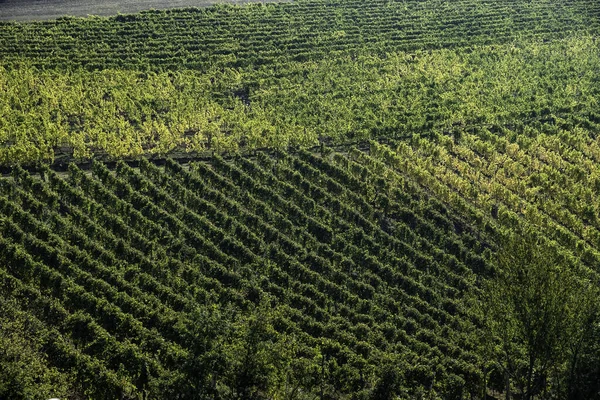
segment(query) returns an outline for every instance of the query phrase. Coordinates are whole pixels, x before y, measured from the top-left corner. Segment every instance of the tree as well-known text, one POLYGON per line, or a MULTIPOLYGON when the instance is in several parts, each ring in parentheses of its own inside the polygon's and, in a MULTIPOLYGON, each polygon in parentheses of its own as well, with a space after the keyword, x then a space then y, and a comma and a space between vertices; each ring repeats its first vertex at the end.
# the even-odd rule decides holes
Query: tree
POLYGON ((0 295, 0 399, 46 399, 52 397, 59 397, 64 398, 79 395, 74 390, 73 375, 52 365, 44 351, 44 328, 40 322, 30 315, 18 309, 18 304, 14 299, 10 300, 0 295))
POLYGON ((600 325, 596 316, 596 322, 578 344, 577 352, 573 354, 573 361, 570 365, 570 371, 565 386, 567 390, 567 398, 571 400, 599 400, 600 398, 600 368, 600 325))
POLYGON ((498 272, 485 284, 481 294, 482 312, 488 337, 493 339, 487 343, 487 355, 491 354, 505 379, 507 400, 513 386, 519 390, 521 399, 531 399, 535 396, 547 397, 566 390, 560 385, 568 379, 569 373, 575 371, 568 366, 577 364, 582 344, 592 329, 594 312, 597 307, 598 286, 587 278, 584 270, 535 234, 528 233, 523 236, 512 234, 501 240, 501 247, 497 255, 498 272))

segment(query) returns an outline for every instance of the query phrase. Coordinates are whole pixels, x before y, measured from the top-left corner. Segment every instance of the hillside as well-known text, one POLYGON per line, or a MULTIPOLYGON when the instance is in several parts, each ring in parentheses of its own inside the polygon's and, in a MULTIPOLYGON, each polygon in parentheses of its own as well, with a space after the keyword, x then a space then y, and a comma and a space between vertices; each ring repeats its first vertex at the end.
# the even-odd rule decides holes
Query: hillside
POLYGON ((0 23, 0 168, 7 173, 0 178, 0 398, 155 399, 505 399, 510 392, 527 399, 599 399, 600 280, 600 114, 598 110, 600 55, 598 40, 600 3, 591 0, 441 1, 398 1, 303 0, 286 3, 151 11, 105 18, 69 18, 29 23, 0 23))
POLYGON ((92 176, 74 166, 65 178, 45 169, 42 179, 17 169, 13 181, 3 184, 2 211, 2 253, 4 297, 30 300, 10 310, 34 321, 51 365, 77 369, 76 378, 93 397, 118 397, 122 391, 148 390, 153 395, 206 392, 209 397, 224 384, 231 390, 286 390, 296 386, 307 393, 323 390, 336 397, 372 388, 385 365, 406 365, 404 389, 433 386, 442 393, 460 390, 467 380, 472 387, 481 361, 473 351, 473 317, 463 303, 478 274, 485 274, 489 264, 480 256, 487 245, 463 220, 450 216, 447 207, 429 197, 407 176, 405 192, 379 177, 380 162, 357 150, 354 157, 336 155, 330 160, 307 153, 237 158, 228 162, 218 156, 209 163, 192 163, 189 169, 171 161, 161 168, 142 161, 139 170, 120 163, 114 171, 95 163, 92 176))
POLYGON ((323 391, 335 398, 374 391, 393 370, 398 392, 417 397, 421 391, 433 391, 445 399, 479 394, 485 360, 479 354, 481 321, 472 307, 479 281, 491 277, 497 232, 532 226, 557 241, 558 250, 576 256, 582 269, 598 263, 597 209, 563 208, 588 195, 587 205, 597 204, 598 188, 566 175, 562 189, 551 193, 538 177, 569 165, 573 170, 598 168, 587 160, 595 154, 564 148, 553 165, 539 160, 561 152, 539 138, 525 151, 503 139, 487 154, 473 151, 492 144, 472 135, 456 143, 449 138, 440 143, 421 139, 394 147, 372 143, 370 151, 352 150, 349 154, 277 153, 198 162, 183 166, 168 159, 164 167, 141 161, 135 168, 119 162, 114 170, 95 162, 91 175, 73 165, 64 177, 48 169, 32 175, 19 168, 2 185, 1 209, 3 298, 8 303, 3 312, 18 320, 23 319, 34 330, 35 344, 49 365, 69 374, 81 392, 95 398, 111 398, 143 392, 160 397, 168 393, 196 397, 263 396, 299 391, 309 398, 323 391), (539 202, 529 194, 542 192, 551 197, 539 202))

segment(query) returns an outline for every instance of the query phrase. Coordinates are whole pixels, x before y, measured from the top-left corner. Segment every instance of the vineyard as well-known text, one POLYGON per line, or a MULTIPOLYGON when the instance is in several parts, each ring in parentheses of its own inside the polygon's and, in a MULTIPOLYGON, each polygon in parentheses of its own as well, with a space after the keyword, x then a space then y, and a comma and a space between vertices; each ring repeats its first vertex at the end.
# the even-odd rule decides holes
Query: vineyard
POLYGON ((482 1, 298 0, 292 2, 153 11, 110 17, 72 18, 26 23, 0 22, 0 166, 5 173, 0 179, 0 398, 139 399, 506 399, 512 391, 523 399, 599 399, 600 349, 600 113, 597 106, 600 93, 600 3, 589 0, 482 1))
POLYGON ((15 320, 24 320, 35 333, 35 345, 47 354, 49 367, 71 372, 82 393, 93 398, 113 398, 143 392, 153 397, 167 394, 197 397, 281 395, 295 391, 338 397, 376 391, 394 367, 399 393, 415 397, 428 390, 446 399, 480 394, 486 360, 479 354, 481 318, 473 304, 478 282, 493 273, 494 238, 504 230, 518 230, 529 224, 553 240, 557 250, 574 259, 576 267, 596 277, 598 258, 598 144, 573 135, 571 148, 562 147, 552 136, 530 140, 526 150, 495 135, 470 135, 461 142, 420 140, 395 146, 372 143, 368 151, 353 149, 349 154, 300 152, 295 155, 280 152, 227 159, 220 157, 185 165, 169 160, 161 167, 143 160, 133 167, 120 161, 114 169, 95 162, 89 172, 72 165, 66 175, 47 169, 32 174, 18 167, 2 186, 1 208, 3 311, 15 320), (569 170, 559 188, 547 179, 563 169, 569 170))
POLYGON ((381 180, 378 168, 394 169, 358 150, 354 156, 325 159, 304 151, 297 156, 264 154, 227 161, 217 156, 211 163, 192 163, 188 169, 170 160, 162 168, 143 161, 137 169, 120 162, 114 171, 97 162, 91 174, 73 166, 65 178, 45 169, 38 178, 19 168, 3 187, 2 206, 3 294, 23 301, 12 311, 34 322, 53 363, 78 370, 77 381, 90 383, 81 390, 93 397, 113 398, 143 390, 156 394, 197 393, 201 389, 211 398, 222 384, 239 393, 267 383, 272 391, 298 386, 309 393, 325 389, 331 396, 354 393, 372 386, 384 365, 406 365, 406 388, 434 387, 442 393, 460 391, 467 381, 473 386, 481 360, 473 350, 474 316, 463 303, 478 274, 485 274, 490 265, 482 256, 488 246, 465 221, 450 216, 446 207, 430 198, 407 176, 405 182, 413 190, 405 192, 381 180))
POLYGON ((260 4, 149 12, 106 18, 64 18, 46 22, 0 23, 0 164, 50 162, 56 159, 81 161, 93 158, 111 159, 177 153, 201 154, 205 152, 315 145, 319 143, 346 143, 381 137, 394 137, 433 132, 441 133, 472 126, 505 125, 524 120, 545 121, 554 116, 565 118, 574 115, 596 123, 599 83, 594 72, 600 65, 597 37, 600 6, 595 0, 492 2, 464 0, 459 2, 327 1, 303 1, 281 4, 260 4))
POLYGON ((187 69, 204 71, 214 68, 277 68, 279 73, 285 73, 290 62, 314 61, 330 56, 390 53, 508 43, 516 39, 557 39, 584 32, 596 33, 599 27, 600 5, 590 0, 508 1, 487 2, 478 0, 442 1, 392 1, 313 0, 276 4, 254 4, 244 7, 220 5, 211 8, 152 11, 106 18, 63 18, 51 21, 24 24, 4 23, 0 41, 0 53, 4 64, 17 65, 26 60, 41 68, 64 68, 82 67, 88 70, 121 68, 131 70, 176 70, 187 69))

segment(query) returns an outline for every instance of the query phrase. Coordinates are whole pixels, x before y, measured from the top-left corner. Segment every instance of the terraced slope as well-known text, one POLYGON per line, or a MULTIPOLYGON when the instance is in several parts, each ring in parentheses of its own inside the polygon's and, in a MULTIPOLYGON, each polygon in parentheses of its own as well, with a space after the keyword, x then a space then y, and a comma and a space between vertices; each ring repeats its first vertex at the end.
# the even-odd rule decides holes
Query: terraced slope
POLYGON ((91 175, 73 166, 66 177, 45 169, 40 177, 16 168, 13 179, 2 180, 0 247, 3 300, 18 300, 10 313, 23 313, 42 339, 48 363, 73 378, 77 389, 94 397, 134 396, 145 391, 152 397, 178 393, 186 396, 271 393, 282 395, 299 389, 308 396, 323 391, 336 398, 374 390, 386 366, 402 367, 398 383, 408 393, 434 389, 446 398, 477 390, 481 360, 474 350, 477 330, 472 313, 463 302, 478 278, 491 268, 481 255, 490 251, 488 241, 407 177, 405 188, 398 187, 371 169, 381 162, 360 151, 353 157, 339 155, 323 158, 305 151, 295 155, 278 154, 194 163, 187 168, 168 160, 163 168, 142 161, 138 170, 120 162, 114 171, 97 162, 91 175))

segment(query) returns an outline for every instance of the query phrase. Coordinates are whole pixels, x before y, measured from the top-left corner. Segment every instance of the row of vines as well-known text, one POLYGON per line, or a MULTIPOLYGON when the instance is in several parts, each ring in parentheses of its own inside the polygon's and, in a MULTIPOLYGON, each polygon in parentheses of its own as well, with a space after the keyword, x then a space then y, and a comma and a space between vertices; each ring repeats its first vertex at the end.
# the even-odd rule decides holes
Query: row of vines
POLYGON ((362 1, 301 0, 277 4, 253 4, 242 6, 219 5, 207 8, 154 11, 104 18, 60 18, 56 20, 27 23, 4 22, 0 26, 0 58, 5 64, 17 66, 25 59, 42 68, 82 67, 90 70, 113 69, 146 70, 166 69, 177 70, 183 69, 204 70, 214 67, 276 69, 287 62, 317 60, 328 54, 381 54, 439 48, 449 48, 510 42, 517 38, 533 39, 542 37, 546 39, 564 38, 572 32, 597 32, 600 7, 593 0, 509 1, 482 2, 477 0, 443 1, 390 1, 386 0, 362 1))
MULTIPOLYGON (((113 170, 96 161, 89 172, 72 165, 65 177, 46 167, 34 175, 16 166, 11 177, 2 180, 0 196, 3 297, 10 312, 36 327, 49 368, 64 379, 67 390, 103 397, 174 394, 207 397, 299 396, 299 392, 341 397, 354 393, 373 396, 385 389, 415 397, 422 391, 448 398, 481 394, 484 375, 489 362, 481 348, 481 317, 476 300, 481 281, 494 275, 493 257, 498 236, 532 227, 592 280, 597 278, 599 221, 598 143, 582 130, 536 134, 507 130, 501 133, 465 132, 460 139, 444 136, 385 144, 372 142, 369 151, 354 149, 347 154, 324 152, 266 153, 182 165, 168 159, 162 167, 143 160, 132 166, 120 161, 113 170)), ((501 387, 504 378, 492 376, 491 382, 501 387)))
POLYGON ((478 392, 482 361, 476 347, 477 317, 468 305, 478 275, 489 273, 490 243, 481 239, 464 220, 449 215, 447 208, 419 191, 401 191, 376 175, 367 164, 374 161, 365 153, 366 163, 344 157, 328 160, 304 151, 295 157, 280 153, 230 161, 217 157, 210 164, 196 163, 187 168, 169 160, 163 168, 143 161, 137 169, 120 162, 114 171, 96 162, 91 174, 73 166, 65 178, 48 169, 33 175, 17 167, 12 178, 3 180, 0 200, 3 298, 15 301, 12 313, 23 313, 39 327, 48 364, 70 377, 74 389, 93 397, 179 394, 186 397, 217 397, 251 397, 257 393, 293 396, 296 391, 337 397, 352 393, 376 394, 382 385, 395 385, 408 395, 430 390, 446 397, 478 392), (385 367, 403 365, 402 374, 390 382, 382 378, 385 367))
POLYGON ((545 124, 598 129, 597 100, 600 88, 595 72, 600 66, 599 45, 595 37, 582 34, 551 42, 537 41, 475 47, 467 49, 350 57, 327 57, 315 62, 281 64, 277 67, 252 71, 214 68, 207 72, 187 70, 168 72, 141 72, 133 70, 71 71, 43 70, 27 64, 16 68, 0 67, 0 164, 51 162, 55 160, 136 157, 146 154, 157 156, 176 153, 201 154, 249 149, 315 145, 319 143, 348 143, 373 138, 398 138, 419 134, 453 134, 476 127, 499 130, 525 124, 534 129, 545 124))

